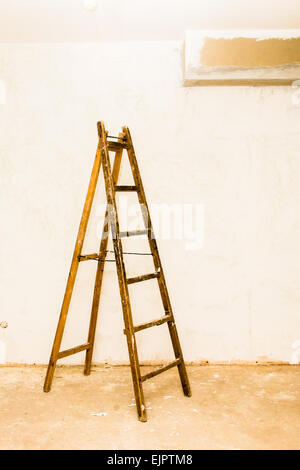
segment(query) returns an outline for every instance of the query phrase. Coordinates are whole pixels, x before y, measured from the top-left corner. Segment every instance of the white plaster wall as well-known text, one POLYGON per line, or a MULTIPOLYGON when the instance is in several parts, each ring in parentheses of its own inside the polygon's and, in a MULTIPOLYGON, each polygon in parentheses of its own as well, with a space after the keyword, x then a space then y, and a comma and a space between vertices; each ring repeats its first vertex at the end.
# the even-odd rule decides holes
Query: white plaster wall
MULTIPOLYGON (((205 210, 205 241, 202 250, 186 252, 184 239, 158 242, 186 360, 256 360, 264 356, 272 360, 290 361, 293 342, 300 338, 300 157, 300 107, 292 101, 292 88, 200 87, 182 88, 182 42, 151 42, 146 43, 88 44, 0 44, 0 79, 5 89, 5 99, 0 102, 1 224, 0 280, 1 296, 0 320, 7 320, 9 325, 5 333, 8 362, 27 363, 46 363, 50 353, 97 141, 96 120, 104 120, 113 133, 126 123, 131 129, 149 203, 203 203, 205 210)), ((128 361, 115 268, 110 262, 106 267, 96 340, 95 361, 128 361)), ((92 286, 96 263, 81 263, 63 344, 67 348, 85 342, 92 297, 92 286)), ((141 360, 158 360, 172 357, 167 332, 163 326, 138 334, 143 340, 140 350, 141 360)), ((158 317, 162 311, 156 290, 153 298, 151 282, 131 288, 136 294, 133 299, 136 322, 158 317)), ((104 198, 100 187, 92 215, 94 221, 89 227, 85 253, 97 251, 96 225, 99 220, 96 207, 104 198)), ((60 362, 81 362, 84 355, 80 353, 60 362)), ((146 272, 142 261, 128 270, 146 272)))
POLYGON ((186 29, 194 30, 203 29, 258 29, 299 28, 300 16, 299 0, 162 0, 96 0, 97 8, 91 12, 84 8, 85 0, 0 0, 0 42, 71 42, 126 41, 179 40, 183 39, 186 29))

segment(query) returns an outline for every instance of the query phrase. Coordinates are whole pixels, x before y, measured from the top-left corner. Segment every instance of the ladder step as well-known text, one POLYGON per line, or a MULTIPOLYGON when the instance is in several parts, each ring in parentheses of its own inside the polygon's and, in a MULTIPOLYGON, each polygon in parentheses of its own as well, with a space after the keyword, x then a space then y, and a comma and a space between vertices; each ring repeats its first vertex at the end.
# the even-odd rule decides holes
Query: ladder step
POLYGON ((90 343, 86 343, 72 348, 59 352, 57 357, 58 359, 77 353, 86 350, 90 349, 91 346, 90 343))
POLYGON ((127 284, 132 284, 137 282, 141 282, 147 280, 158 278, 160 274, 160 272, 155 272, 157 273, 152 273, 139 276, 130 278, 127 279, 127 284))
POLYGON ((124 185, 126 186, 122 185, 124 186, 115 186, 115 191, 123 192, 138 191, 138 187, 136 186, 132 186, 124 185))
POLYGON ((127 231, 120 231, 119 234, 120 238, 128 237, 132 236, 143 235, 147 235, 148 233, 148 229, 144 229, 146 230, 127 231))
POLYGON ((79 262, 89 260, 95 260, 100 259, 100 255, 97 253, 92 253, 94 254, 83 255, 79 255, 78 258, 79 262))
POLYGON ((149 328, 153 326, 158 326, 173 319, 171 315, 165 315, 165 316, 161 318, 150 322, 144 323, 138 325, 133 327, 134 332, 136 332, 149 328))
POLYGON ((181 363, 181 359, 180 358, 170 363, 165 366, 155 370, 141 377, 141 381, 143 382, 155 376, 168 370, 173 367, 177 366, 181 363))
POLYGON ((117 142, 107 141, 108 146, 108 150, 115 151, 117 151, 121 149, 127 149, 129 148, 128 144, 120 142, 117 142))

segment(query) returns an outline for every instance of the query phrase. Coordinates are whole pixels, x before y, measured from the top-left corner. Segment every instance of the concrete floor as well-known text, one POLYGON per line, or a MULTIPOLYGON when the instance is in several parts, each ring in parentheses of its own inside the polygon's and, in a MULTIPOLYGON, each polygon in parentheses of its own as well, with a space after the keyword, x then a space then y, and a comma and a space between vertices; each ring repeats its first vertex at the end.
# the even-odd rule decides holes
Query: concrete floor
MULTIPOLYGON (((193 393, 191 398, 184 397, 180 388, 177 370, 173 369, 146 382, 144 388, 148 412, 148 423, 138 422, 134 402, 129 367, 94 367, 90 377, 83 376, 81 367, 57 367, 52 391, 46 394, 41 391, 46 367, 0 367, 0 397, 1 401, 0 422, 0 449, 239 449, 300 449, 300 368, 296 366, 189 366, 188 370, 193 393)), ((144 366, 143 373, 152 369, 144 366)))

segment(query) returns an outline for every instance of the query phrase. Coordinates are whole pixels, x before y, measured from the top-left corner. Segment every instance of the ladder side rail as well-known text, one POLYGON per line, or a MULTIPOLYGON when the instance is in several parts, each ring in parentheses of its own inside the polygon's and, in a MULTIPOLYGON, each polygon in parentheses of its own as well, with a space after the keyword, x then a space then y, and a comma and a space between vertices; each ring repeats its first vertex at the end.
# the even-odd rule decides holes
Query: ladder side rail
POLYGON ((119 224, 115 196, 114 186, 112 178, 105 129, 103 122, 99 122, 98 126, 99 144, 101 151, 108 207, 109 221, 113 240, 118 279, 120 294, 121 298, 125 329, 128 348, 135 396, 138 415, 141 421, 147 421, 147 417, 143 391, 141 383, 141 376, 136 343, 133 327, 131 308, 128 289, 126 281, 126 274, 122 251, 122 246, 119 234, 119 224))
POLYGON ((70 269, 65 292, 63 300, 58 324, 55 336, 50 358, 45 380, 44 385, 44 392, 50 392, 55 368, 58 356, 68 312, 79 264, 79 257, 81 253, 92 205, 101 165, 101 154, 99 144, 98 144, 93 166, 82 215, 74 250, 70 269))
MULTIPOLYGON (((86 352, 84 372, 85 375, 89 375, 91 370, 91 366, 94 346, 96 329, 97 323, 100 299, 104 269, 107 252, 109 230, 108 217, 108 205, 106 208, 104 222, 99 251, 99 258, 97 264, 97 269, 95 278, 93 299, 88 336, 88 343, 90 344, 90 348, 86 352)), ((112 173, 112 178, 115 186, 118 180, 123 151, 123 148, 116 150, 112 173)), ((119 138, 121 141, 122 134, 120 134, 119 138)))

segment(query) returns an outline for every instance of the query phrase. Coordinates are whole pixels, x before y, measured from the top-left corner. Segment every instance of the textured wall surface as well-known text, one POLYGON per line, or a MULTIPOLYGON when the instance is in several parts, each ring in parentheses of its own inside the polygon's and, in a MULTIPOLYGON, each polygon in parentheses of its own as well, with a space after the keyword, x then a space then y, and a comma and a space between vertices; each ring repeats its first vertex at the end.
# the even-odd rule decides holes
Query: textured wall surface
MULTIPOLYGON (((56 326, 97 141, 96 121, 102 119, 113 133, 126 123, 131 129, 149 204, 180 203, 202 204, 204 208, 204 246, 198 250, 186 250, 186 240, 158 240, 159 246, 186 360, 255 360, 264 357, 274 360, 289 361, 293 352, 292 344, 300 338, 300 184, 300 108, 295 90, 289 87, 257 88, 186 88, 182 87, 182 42, 147 43, 102 44, 0 45, 0 78, 4 92, 0 103, 1 225, 1 301, 0 320, 8 321, 5 337, 8 362, 46 363, 48 359, 56 326)), ((126 361, 127 355, 116 275, 113 263, 108 263, 104 280, 94 359, 98 362, 105 360, 126 361)), ((92 297, 92 287, 96 263, 86 261, 80 267, 63 344, 66 348, 85 342, 92 297)), ((131 287, 136 322, 159 317, 162 312, 155 281, 131 287)), ((157 360, 172 357, 165 326, 139 333, 141 359, 157 360)), ((99 204, 103 202, 103 181, 101 177, 84 252, 95 252, 98 246, 96 229, 100 219, 99 204)), ((147 272, 148 260, 129 260, 128 273, 147 272)), ((63 361, 82 362, 81 353, 63 361)))

